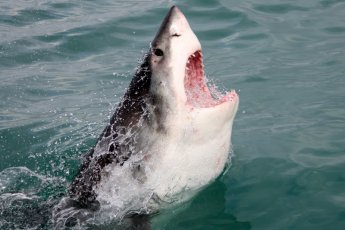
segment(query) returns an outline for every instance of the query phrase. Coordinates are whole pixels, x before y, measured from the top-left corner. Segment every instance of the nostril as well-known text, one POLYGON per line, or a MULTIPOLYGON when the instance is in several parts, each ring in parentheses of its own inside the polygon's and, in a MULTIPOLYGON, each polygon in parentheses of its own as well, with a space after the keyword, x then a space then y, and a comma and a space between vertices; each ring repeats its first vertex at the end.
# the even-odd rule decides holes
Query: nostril
POLYGON ((157 48, 157 49, 154 50, 154 54, 157 56, 163 56, 164 54, 162 50, 157 48))
POLYGON ((176 37, 182 36, 180 35, 182 34, 175 33, 171 36, 176 37))

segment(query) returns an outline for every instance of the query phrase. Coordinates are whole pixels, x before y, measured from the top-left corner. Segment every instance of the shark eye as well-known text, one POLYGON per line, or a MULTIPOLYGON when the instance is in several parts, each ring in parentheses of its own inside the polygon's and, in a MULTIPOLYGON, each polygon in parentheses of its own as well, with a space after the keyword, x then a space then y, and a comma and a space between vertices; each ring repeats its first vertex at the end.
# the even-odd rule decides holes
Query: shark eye
POLYGON ((163 54, 164 54, 162 50, 157 48, 157 49, 154 50, 154 54, 157 56, 163 56, 163 54))

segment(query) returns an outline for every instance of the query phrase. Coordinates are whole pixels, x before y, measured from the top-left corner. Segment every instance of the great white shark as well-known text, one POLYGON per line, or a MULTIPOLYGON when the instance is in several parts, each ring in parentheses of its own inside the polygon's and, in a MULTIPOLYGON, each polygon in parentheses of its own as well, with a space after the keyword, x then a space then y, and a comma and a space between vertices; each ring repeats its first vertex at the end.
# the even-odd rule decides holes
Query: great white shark
POLYGON ((138 68, 124 96, 96 144, 85 157, 79 172, 69 189, 69 202, 80 209, 91 210, 95 212, 104 211, 113 214, 114 218, 132 215, 150 214, 164 208, 187 200, 205 186, 216 179, 222 172, 229 160, 230 144, 233 123, 239 102, 238 94, 233 90, 224 94, 209 90, 205 77, 201 45, 182 12, 174 5, 167 14, 150 46, 149 52, 144 56, 142 64, 138 68))

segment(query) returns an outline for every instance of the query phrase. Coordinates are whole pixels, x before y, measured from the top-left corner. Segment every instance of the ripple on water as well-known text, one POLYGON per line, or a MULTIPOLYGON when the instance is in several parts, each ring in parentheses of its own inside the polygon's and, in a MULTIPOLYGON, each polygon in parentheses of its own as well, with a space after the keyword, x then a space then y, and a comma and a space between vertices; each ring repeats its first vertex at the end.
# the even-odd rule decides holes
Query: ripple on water
POLYGON ((254 9, 265 13, 278 14, 283 14, 288 13, 292 11, 307 11, 308 9, 308 8, 286 3, 284 4, 255 4, 253 8, 254 9))
POLYGON ((0 229, 20 229, 37 228, 42 229, 47 228, 51 217, 51 211, 54 205, 58 202, 58 198, 65 189, 66 183, 64 179, 44 176, 34 172, 25 167, 10 167, 0 172, 0 207, 1 211, 0 220, 0 229))

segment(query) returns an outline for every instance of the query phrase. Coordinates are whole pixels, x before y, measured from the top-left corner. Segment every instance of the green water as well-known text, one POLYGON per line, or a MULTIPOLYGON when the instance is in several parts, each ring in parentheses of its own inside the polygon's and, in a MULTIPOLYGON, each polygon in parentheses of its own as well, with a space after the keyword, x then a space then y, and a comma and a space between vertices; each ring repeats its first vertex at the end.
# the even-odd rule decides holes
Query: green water
POLYGON ((345 0, 308 0, 304 1, 272 0, 232 1, 228 0, 186 1, 115 1, 20 0, 0 2, 0 205, 0 229, 51 229, 51 209, 60 199, 78 169, 80 155, 92 146, 114 110, 130 80, 138 61, 146 50, 169 6, 176 3, 185 14, 202 44, 207 75, 222 89, 236 88, 240 95, 240 105, 233 129, 233 150, 232 165, 225 175, 209 186, 196 197, 188 207, 169 218, 154 222, 153 229, 266 229, 345 229, 345 0))

